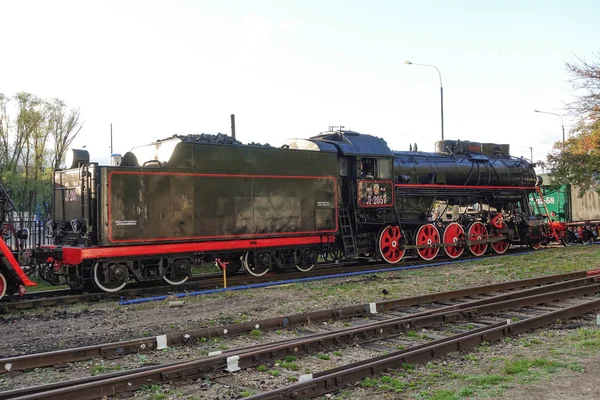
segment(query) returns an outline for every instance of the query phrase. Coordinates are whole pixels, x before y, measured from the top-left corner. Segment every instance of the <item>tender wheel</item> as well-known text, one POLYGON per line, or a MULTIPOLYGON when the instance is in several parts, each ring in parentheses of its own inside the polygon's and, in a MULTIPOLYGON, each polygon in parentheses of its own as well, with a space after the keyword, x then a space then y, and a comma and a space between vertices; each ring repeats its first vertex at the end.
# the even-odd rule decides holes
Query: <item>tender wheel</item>
POLYGON ((5 295, 7 287, 7 283, 6 279, 2 273, 0 273, 0 299, 5 295))
MULTIPOLYGON (((488 238, 488 233, 487 229, 483 223, 479 222, 474 222, 469 226, 468 231, 468 240, 473 241, 483 240, 488 238)), ((480 243, 469 246, 469 250, 473 255, 477 256, 481 256, 487 251, 488 245, 487 243, 480 243)))
MULTIPOLYGON (((464 240, 464 230, 462 226, 455 222, 448 225, 444 231, 443 240, 443 244, 456 244, 460 240, 464 240)), ((461 256, 464 251, 464 247, 451 246, 449 247, 444 247, 444 251, 448 257, 455 259, 461 256)))
POLYGON ((189 274, 191 270, 191 264, 190 260, 186 259, 180 259, 174 261, 171 268, 168 272, 169 276, 168 277, 166 273, 163 277, 164 280, 171 285, 177 286, 182 284, 189 279, 189 274))
POLYGON ((110 275, 112 272, 113 276, 122 276, 123 272, 126 276, 127 273, 126 266, 119 264, 111 271, 111 265, 102 265, 99 261, 93 266, 93 271, 94 281, 98 288, 106 292, 110 292, 111 293, 116 292, 122 289, 126 286, 127 282, 126 280, 123 282, 110 282, 110 275))
POLYGON ((400 248, 400 242, 402 235, 400 228, 401 227, 389 225, 381 230, 378 239, 378 249, 381 256, 386 263, 394 264, 399 262, 403 257, 405 253, 405 250, 400 248))
MULTIPOLYGON (((511 242, 507 239, 502 241, 492 243, 491 245, 494 252, 498 254, 503 254, 509 249, 511 242)), ((502 229, 507 231, 508 227, 506 224, 507 223, 502 223, 502 229)), ((502 235, 499 233, 493 232, 491 237, 497 237, 502 235)))
POLYGON ((297 269, 302 272, 306 272, 310 271, 319 260, 319 254, 317 250, 311 249, 305 249, 302 253, 296 268, 297 269))
POLYGON ((296 265, 296 269, 297 269, 302 272, 307 272, 311 270, 314 266, 314 264, 310 265, 296 265))
MULTIPOLYGON (((427 245, 435 245, 440 243, 440 235, 438 230, 433 224, 427 224, 420 227, 417 233, 416 238, 416 246, 427 245)), ((418 255, 424 260, 428 261, 434 259, 438 255, 439 251, 439 247, 429 247, 425 248, 421 248, 417 249, 418 255)))
POLYGON ((242 265, 247 272, 251 275, 258 277, 264 276, 268 272, 269 268, 263 264, 255 265, 254 257, 252 252, 246 252, 242 258, 242 265))

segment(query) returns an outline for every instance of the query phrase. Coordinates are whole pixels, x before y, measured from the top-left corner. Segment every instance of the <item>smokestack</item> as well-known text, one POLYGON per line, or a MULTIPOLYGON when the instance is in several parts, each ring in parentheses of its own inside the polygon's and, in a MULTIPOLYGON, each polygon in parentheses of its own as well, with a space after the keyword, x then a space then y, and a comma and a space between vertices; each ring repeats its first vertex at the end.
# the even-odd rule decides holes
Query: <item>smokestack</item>
POLYGON ((236 138, 235 129, 235 115, 233 114, 231 114, 231 135, 234 140, 236 138))

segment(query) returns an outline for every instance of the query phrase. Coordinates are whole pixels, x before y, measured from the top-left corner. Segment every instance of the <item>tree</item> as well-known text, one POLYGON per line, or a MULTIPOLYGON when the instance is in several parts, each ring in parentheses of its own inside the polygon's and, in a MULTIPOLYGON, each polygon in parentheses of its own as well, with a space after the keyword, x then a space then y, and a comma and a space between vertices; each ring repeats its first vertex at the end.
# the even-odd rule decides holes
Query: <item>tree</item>
POLYGON ((576 99, 566 107, 577 119, 577 123, 566 143, 563 151, 561 143, 556 143, 552 152, 548 157, 548 164, 555 183, 559 185, 566 184, 572 184, 580 189, 579 195, 583 196, 586 191, 595 190, 600 193, 600 53, 595 54, 597 60, 592 62, 579 58, 575 62, 566 64, 567 70, 571 76, 570 83, 576 94, 576 99))
POLYGON ((54 169, 58 169, 65 157, 70 145, 82 129, 83 125, 80 121, 80 109, 73 109, 69 110, 63 101, 55 98, 50 105, 50 115, 49 122, 54 142, 54 154, 52 164, 54 169))
POLYGON ((69 109, 64 102, 58 99, 47 101, 28 93, 20 92, 10 98, 0 92, 0 168, 2 173, 0 180, 10 192, 10 195, 21 218, 27 216, 31 218, 36 211, 47 214, 52 194, 52 170, 59 167, 69 146, 82 129, 79 109, 69 109))

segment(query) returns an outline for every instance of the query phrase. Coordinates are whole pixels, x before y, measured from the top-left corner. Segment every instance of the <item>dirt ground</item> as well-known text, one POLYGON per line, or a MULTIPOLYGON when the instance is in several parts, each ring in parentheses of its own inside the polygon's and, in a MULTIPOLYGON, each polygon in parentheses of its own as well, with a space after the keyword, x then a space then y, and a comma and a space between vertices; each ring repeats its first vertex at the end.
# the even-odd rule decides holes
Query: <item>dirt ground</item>
MULTIPOLYGON (((584 246, 544 251, 535 255, 508 257, 455 265, 328 280, 248 291, 231 292, 186 299, 182 308, 169 308, 167 301, 128 306, 121 306, 114 302, 102 302, 33 310, 0 315, 0 327, 2 334, 0 345, 0 358, 81 346, 125 340, 211 326, 248 321, 282 315, 300 313, 335 307, 460 288, 497 282, 600 267, 600 249, 596 246, 584 246)), ((430 385, 425 390, 396 393, 358 385, 348 393, 341 391, 326 398, 372 398, 375 392, 381 398, 431 398, 437 400, 459 398, 484 398, 555 399, 600 398, 600 357, 594 349, 588 357, 580 355, 582 368, 577 371, 562 368, 550 377, 524 384, 517 382, 504 388, 501 394, 435 397, 435 388, 430 385)), ((0 389, 12 388, 11 375, 0 376, 0 389)), ((234 391, 222 398, 234 398, 239 391, 234 391)), ((87 370, 81 367, 81 372, 84 376, 87 370)), ((145 398, 142 392, 135 396, 145 398)), ((194 397, 205 397, 199 393, 194 397)))

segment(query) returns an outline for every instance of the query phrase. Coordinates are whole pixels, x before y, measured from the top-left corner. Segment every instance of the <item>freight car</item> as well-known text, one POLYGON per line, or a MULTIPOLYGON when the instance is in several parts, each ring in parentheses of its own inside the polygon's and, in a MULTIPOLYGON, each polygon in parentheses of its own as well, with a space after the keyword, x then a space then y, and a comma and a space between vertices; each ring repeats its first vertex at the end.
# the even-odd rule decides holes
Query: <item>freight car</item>
POLYGON ((502 254, 513 244, 538 247, 542 239, 543 220, 533 215, 527 197, 536 190, 536 176, 531 164, 522 158, 511 157, 507 145, 458 141, 439 141, 433 153, 414 151, 393 152, 383 139, 346 130, 331 130, 307 139, 291 139, 278 148, 194 142, 180 137, 137 148, 124 155, 120 166, 103 166, 90 162, 87 152, 76 150, 71 168, 56 171, 52 222, 48 223, 48 232, 55 244, 36 249, 35 256, 50 277, 63 276, 74 289, 96 287, 109 292, 118 291, 131 281, 143 282, 161 280, 176 285, 187 281, 194 265, 202 261, 215 260, 225 266, 229 274, 244 269, 250 275, 261 276, 272 270, 292 268, 307 272, 320 261, 369 259, 398 264, 408 253, 430 261, 442 253, 451 258, 458 258, 466 252, 478 257, 489 251, 502 254))
POLYGON ((547 241, 558 240, 567 246, 577 242, 588 244, 597 239, 600 232, 600 195, 595 191, 587 191, 580 197, 578 188, 571 185, 557 185, 553 183, 551 176, 545 175, 539 175, 543 177, 544 184, 539 188, 541 195, 535 194, 530 197, 531 206, 548 220, 547 241))

